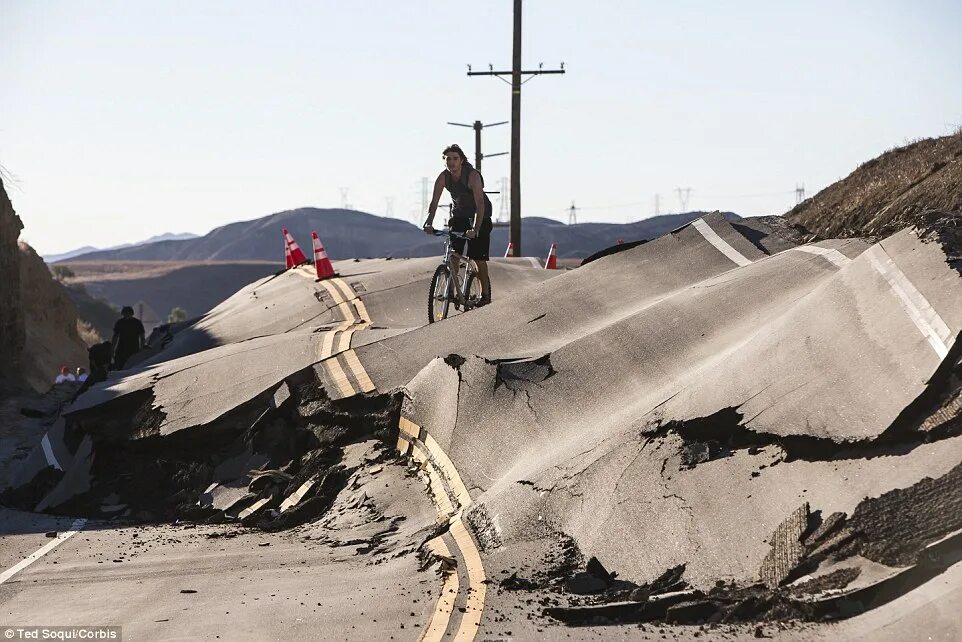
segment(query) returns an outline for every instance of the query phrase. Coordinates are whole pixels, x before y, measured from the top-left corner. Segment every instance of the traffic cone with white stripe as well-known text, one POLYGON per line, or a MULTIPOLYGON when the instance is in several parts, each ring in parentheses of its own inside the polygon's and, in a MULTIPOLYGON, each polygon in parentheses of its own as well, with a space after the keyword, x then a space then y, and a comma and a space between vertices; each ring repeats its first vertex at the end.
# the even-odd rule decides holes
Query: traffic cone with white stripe
POLYGON ((290 269, 294 266, 289 245, 287 244, 286 239, 284 244, 285 264, 285 269, 290 269))
POLYGON ((549 250, 549 254, 546 261, 545 269, 557 269, 557 245, 553 242, 549 250))
POLYGON ((282 229, 286 244, 291 254, 291 259, 294 267, 307 262, 307 259, 303 252, 298 245, 289 232, 287 228, 282 229))
POLYGON ((326 251, 321 243, 318 235, 316 231, 312 231, 313 253, 315 269, 316 269, 317 281, 336 276, 338 275, 334 270, 331 262, 326 251))
POLYGON ((505 258, 514 256, 513 255, 513 251, 514 247, 512 242, 509 241, 504 256, 505 258))

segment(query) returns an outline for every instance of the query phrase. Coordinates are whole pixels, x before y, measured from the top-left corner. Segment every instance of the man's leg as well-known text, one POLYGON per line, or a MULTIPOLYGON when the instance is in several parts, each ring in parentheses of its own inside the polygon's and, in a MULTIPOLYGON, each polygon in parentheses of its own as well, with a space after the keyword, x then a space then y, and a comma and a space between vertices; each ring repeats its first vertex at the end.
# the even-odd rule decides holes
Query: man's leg
POLYGON ((479 280, 480 278, 482 293, 480 298, 490 301, 491 295, 491 289, 487 261, 483 260, 476 260, 477 269, 479 280))

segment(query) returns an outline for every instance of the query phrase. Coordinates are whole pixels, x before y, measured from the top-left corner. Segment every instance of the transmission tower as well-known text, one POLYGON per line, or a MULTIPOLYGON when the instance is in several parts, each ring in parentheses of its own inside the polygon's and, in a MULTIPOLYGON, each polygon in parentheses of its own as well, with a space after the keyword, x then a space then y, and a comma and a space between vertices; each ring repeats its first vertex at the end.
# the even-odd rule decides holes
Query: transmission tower
POLYGON ((394 201, 394 197, 386 197, 386 217, 393 217, 394 212, 393 209, 394 201))
POLYGON ((349 204, 348 199, 349 188, 341 187, 343 188, 339 188, 341 195, 341 205, 342 209, 350 209, 353 207, 349 204))
POLYGON ((508 181, 508 177, 502 177, 500 180, 499 211, 497 219, 497 223, 506 223, 509 215, 509 208, 508 181))
POLYGON ((573 200, 569 209, 568 224, 571 225, 577 224, 577 209, 574 202, 573 200))
POLYGON ((692 188, 688 187, 682 188, 680 187, 675 189, 681 205, 681 212, 683 213, 688 211, 688 204, 692 188))
POLYGON ((660 195, 655 193, 654 198, 654 215, 656 216, 660 215, 660 195))
POLYGON ((805 198, 805 189, 804 183, 800 185, 796 185, 795 192, 796 201, 796 205, 801 203, 805 198))

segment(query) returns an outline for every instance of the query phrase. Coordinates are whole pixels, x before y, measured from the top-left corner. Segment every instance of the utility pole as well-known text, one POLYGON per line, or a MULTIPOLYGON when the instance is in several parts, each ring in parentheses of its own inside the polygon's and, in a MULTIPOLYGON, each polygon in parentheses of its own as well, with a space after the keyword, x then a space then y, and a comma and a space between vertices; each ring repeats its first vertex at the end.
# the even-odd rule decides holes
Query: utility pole
POLYGON ((565 74, 563 62, 557 70, 544 70, 541 63, 537 70, 521 70, 522 23, 522 0, 514 0, 513 19, 513 50, 511 71, 495 71, 490 64, 488 72, 473 72, 468 64, 468 76, 495 76, 503 80, 502 76, 511 75, 512 99, 511 128, 511 176, 510 199, 511 204, 510 221, 510 238, 513 248, 514 256, 521 256, 521 215, 520 160, 521 94, 522 76, 530 76, 546 74, 565 74))
POLYGON ((577 209, 573 200, 569 210, 568 224, 571 225, 577 224, 577 209))
POLYGON ((799 186, 797 183, 795 190, 796 201, 796 205, 800 204, 805 198, 805 189, 804 183, 799 186))
MULTIPOLYGON (((509 121, 501 121, 496 123, 482 124, 480 120, 475 120, 473 125, 469 125, 461 123, 452 122, 448 122, 449 125, 473 128, 475 133, 475 168, 480 171, 482 160, 486 157, 481 150, 481 131, 486 127, 491 127, 505 124, 509 121)), ((488 154, 487 157, 491 157, 507 155, 507 152, 492 154, 488 154)))
POLYGON ((689 187, 682 188, 680 187, 676 189, 681 206, 681 213, 687 212, 688 203, 690 195, 692 189, 689 187))

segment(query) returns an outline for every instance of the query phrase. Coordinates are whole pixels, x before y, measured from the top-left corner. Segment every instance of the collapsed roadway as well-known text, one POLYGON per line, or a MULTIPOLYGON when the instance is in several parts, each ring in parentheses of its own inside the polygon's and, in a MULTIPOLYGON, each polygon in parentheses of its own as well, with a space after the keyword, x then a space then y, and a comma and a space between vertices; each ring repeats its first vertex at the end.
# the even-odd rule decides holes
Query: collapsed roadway
POLYGON ((291 637, 337 637, 453 639, 587 637, 605 635, 696 637, 710 628, 729 636, 904 638, 921 631, 956 631, 962 579, 958 564, 962 523, 962 347, 962 278, 952 259, 958 252, 940 227, 903 231, 877 243, 855 239, 803 242, 770 219, 731 223, 714 214, 664 236, 565 272, 534 269, 525 259, 492 262, 499 299, 487 307, 426 326, 425 298, 436 259, 338 261, 339 277, 316 282, 308 265, 252 283, 177 335, 165 349, 85 393, 51 422, 39 444, 15 469, 2 496, 6 527, 19 535, 3 541, 5 568, 44 531, 78 532, 47 557, 4 580, 0 587, 3 614, 10 620, 69 624, 116 623, 138 636, 276 635, 291 637), (92 596, 65 606, 53 597, 76 593, 92 596), (118 606, 109 596, 122 592, 130 603, 118 606), (182 615, 198 608, 204 622, 182 615))

